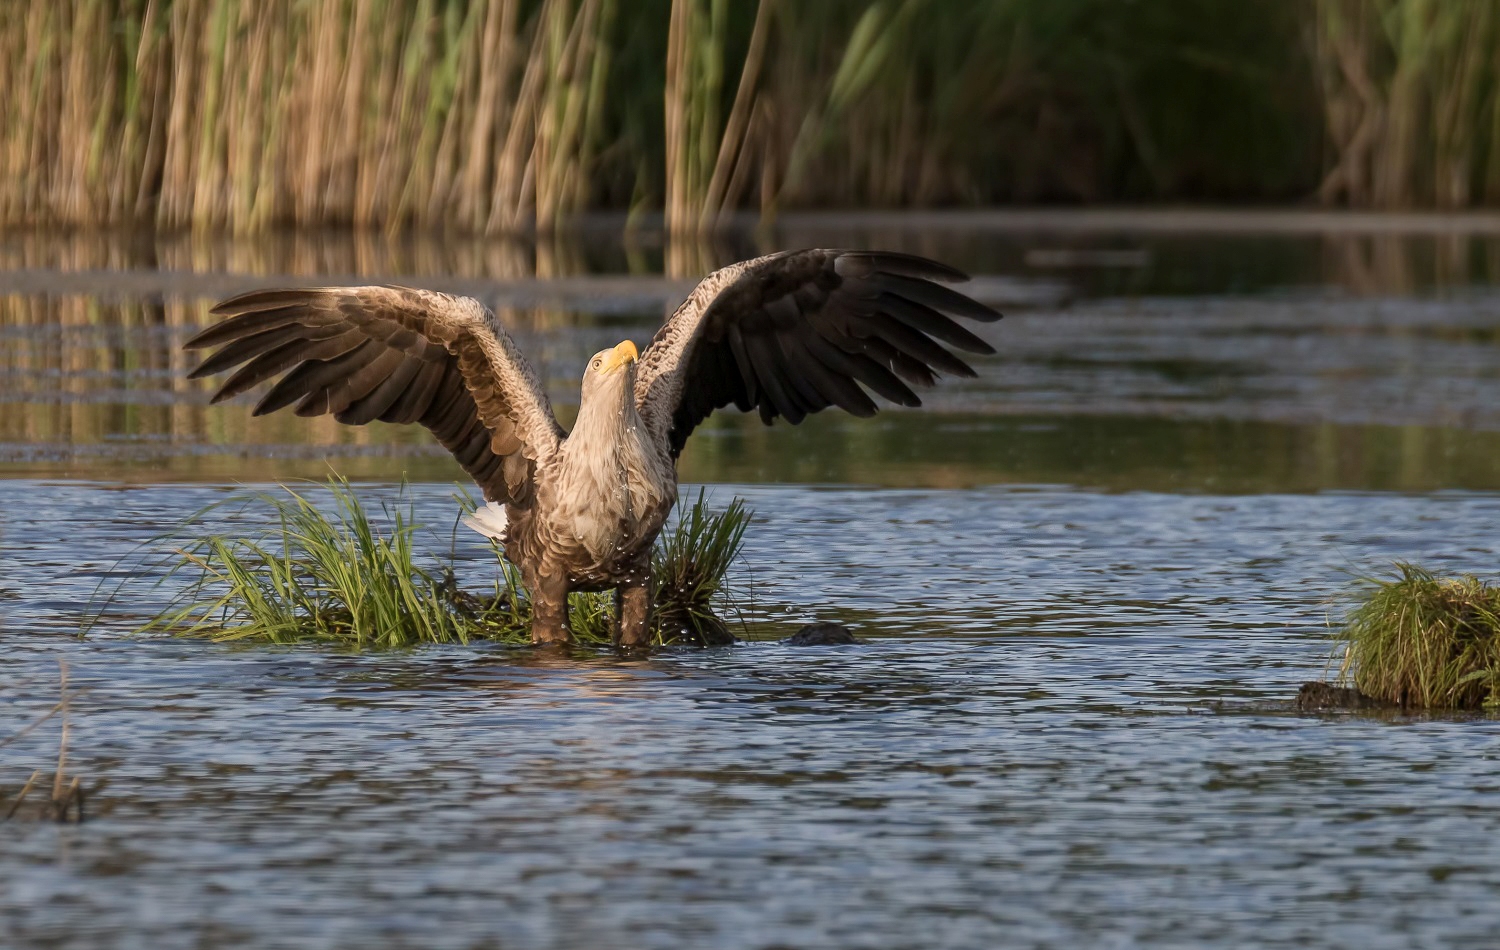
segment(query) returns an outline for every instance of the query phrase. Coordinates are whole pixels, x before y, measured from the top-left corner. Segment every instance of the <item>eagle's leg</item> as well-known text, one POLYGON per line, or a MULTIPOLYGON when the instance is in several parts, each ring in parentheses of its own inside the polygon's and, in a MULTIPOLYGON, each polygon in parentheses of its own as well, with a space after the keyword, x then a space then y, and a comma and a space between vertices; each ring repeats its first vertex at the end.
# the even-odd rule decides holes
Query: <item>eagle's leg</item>
POLYGON ((568 583, 564 571, 553 574, 536 573, 527 582, 532 606, 531 638, 534 644, 571 642, 573 638, 568 625, 568 583))
POLYGON ((649 621, 651 582, 649 560, 634 571, 616 588, 616 602, 618 619, 615 631, 615 645, 623 647, 636 647, 649 645, 651 641, 651 631, 649 621))

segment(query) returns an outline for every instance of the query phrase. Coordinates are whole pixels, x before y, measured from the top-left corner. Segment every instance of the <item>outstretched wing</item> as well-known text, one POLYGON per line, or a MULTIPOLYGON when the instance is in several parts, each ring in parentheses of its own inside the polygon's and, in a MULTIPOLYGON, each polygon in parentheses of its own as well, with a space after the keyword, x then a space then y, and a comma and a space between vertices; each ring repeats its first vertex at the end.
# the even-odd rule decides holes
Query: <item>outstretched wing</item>
POLYGON ((732 404, 744 412, 755 408, 767 424, 780 415, 795 425, 810 413, 835 405, 858 416, 872 416, 878 409, 866 389, 905 407, 921 405, 911 386, 932 386, 939 372, 972 378, 974 369, 941 344, 972 353, 991 354, 995 349, 945 314, 987 322, 1000 319, 1000 313, 934 281, 965 281, 968 276, 942 264, 905 254, 819 249, 777 253, 724 268, 706 277, 661 328, 641 358, 636 385, 637 407, 656 437, 667 437, 675 457, 695 427, 716 409, 732 404))
POLYGON ((518 502, 529 496, 536 462, 555 452, 563 436, 535 371, 493 314, 476 300, 409 288, 371 286, 363 287, 254 291, 225 300, 210 312, 228 317, 186 341, 185 349, 221 347, 188 375, 193 379, 237 368, 211 398, 220 402, 284 373, 253 409, 256 416, 294 404, 301 417, 332 413, 339 422, 356 425, 377 421, 424 424, 455 457, 491 501, 518 502))

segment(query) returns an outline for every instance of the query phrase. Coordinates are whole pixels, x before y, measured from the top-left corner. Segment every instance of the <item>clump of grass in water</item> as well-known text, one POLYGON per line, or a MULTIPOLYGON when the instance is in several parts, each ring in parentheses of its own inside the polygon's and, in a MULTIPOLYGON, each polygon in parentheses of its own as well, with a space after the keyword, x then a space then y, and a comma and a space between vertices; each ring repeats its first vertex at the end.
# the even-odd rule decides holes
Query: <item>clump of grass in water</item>
MULTIPOLYGON (((361 647, 397 648, 426 643, 466 643, 473 638, 528 642, 531 613, 516 568, 503 560, 495 589, 482 596, 459 589, 451 561, 431 570, 417 564, 412 537, 418 529, 409 498, 383 504, 380 523, 371 518, 346 480, 333 479, 325 487, 333 503, 329 514, 305 495, 284 486, 281 493, 258 492, 243 500, 268 509, 271 529, 255 540, 215 533, 183 540, 212 512, 236 501, 231 499, 200 511, 170 536, 162 585, 184 577, 188 580, 161 611, 137 630, 224 640, 288 643, 324 641, 361 647)), ((653 554, 660 578, 653 615, 657 642, 717 643, 732 639, 712 608, 722 593, 728 568, 738 555, 750 514, 738 499, 722 512, 711 511, 702 492, 653 554)), ((608 592, 573 594, 570 625, 580 642, 607 643, 612 639, 614 596, 608 592)))
POLYGON ((731 642, 733 637, 713 609, 714 602, 724 591, 724 584, 730 567, 738 557, 751 516, 743 501, 736 498, 720 513, 707 508, 704 492, 700 489, 698 498, 658 540, 653 552, 654 618, 658 637, 677 638, 709 644, 731 642))
POLYGON ((1402 706, 1424 708, 1500 708, 1500 590, 1472 576, 1444 580, 1415 565, 1400 562, 1398 577, 1366 579, 1368 587, 1334 636, 1346 646, 1339 676, 1366 695, 1402 706))

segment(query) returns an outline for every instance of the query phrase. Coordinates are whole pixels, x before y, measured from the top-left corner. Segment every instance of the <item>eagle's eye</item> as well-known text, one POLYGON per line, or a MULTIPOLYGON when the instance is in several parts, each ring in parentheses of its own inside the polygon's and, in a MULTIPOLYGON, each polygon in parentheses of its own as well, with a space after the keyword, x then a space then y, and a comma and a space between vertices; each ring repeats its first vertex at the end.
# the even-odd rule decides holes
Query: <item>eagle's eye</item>
POLYGON ((602 358, 596 357, 591 361, 591 365, 593 369, 598 370, 602 365, 602 358))

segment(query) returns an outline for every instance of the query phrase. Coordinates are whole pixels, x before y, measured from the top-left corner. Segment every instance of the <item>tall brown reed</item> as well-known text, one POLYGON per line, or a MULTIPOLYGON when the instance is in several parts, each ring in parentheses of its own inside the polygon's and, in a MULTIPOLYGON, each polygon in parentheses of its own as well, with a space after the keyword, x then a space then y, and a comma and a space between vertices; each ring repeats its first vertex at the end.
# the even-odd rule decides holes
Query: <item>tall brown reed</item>
MULTIPOLYGON (((734 209, 746 189, 746 175, 753 166, 746 145, 761 94, 759 89, 775 7, 774 0, 759 0, 728 119, 720 120, 726 74, 730 24, 728 0, 672 0, 666 60, 665 96, 665 214, 668 231, 679 233, 713 227, 722 215, 734 209)), ((688 270, 668 263, 668 271, 688 270)))
POLYGON ((260 230, 272 224, 447 227, 494 232, 550 223, 582 206, 589 196, 590 159, 598 147, 608 56, 600 41, 610 28, 617 0, 471 0, 339 0, 310 4, 287 0, 64 0, 58 3, 7 4, 0 12, 0 54, 9 65, 3 103, 10 118, 0 125, 0 225, 153 223, 162 226, 260 230))
POLYGON ((1335 155, 1318 191, 1323 202, 1389 208, 1431 205, 1442 208, 1459 208, 1500 198, 1500 12, 1490 0, 1317 0, 1315 42, 1327 131, 1335 155))

